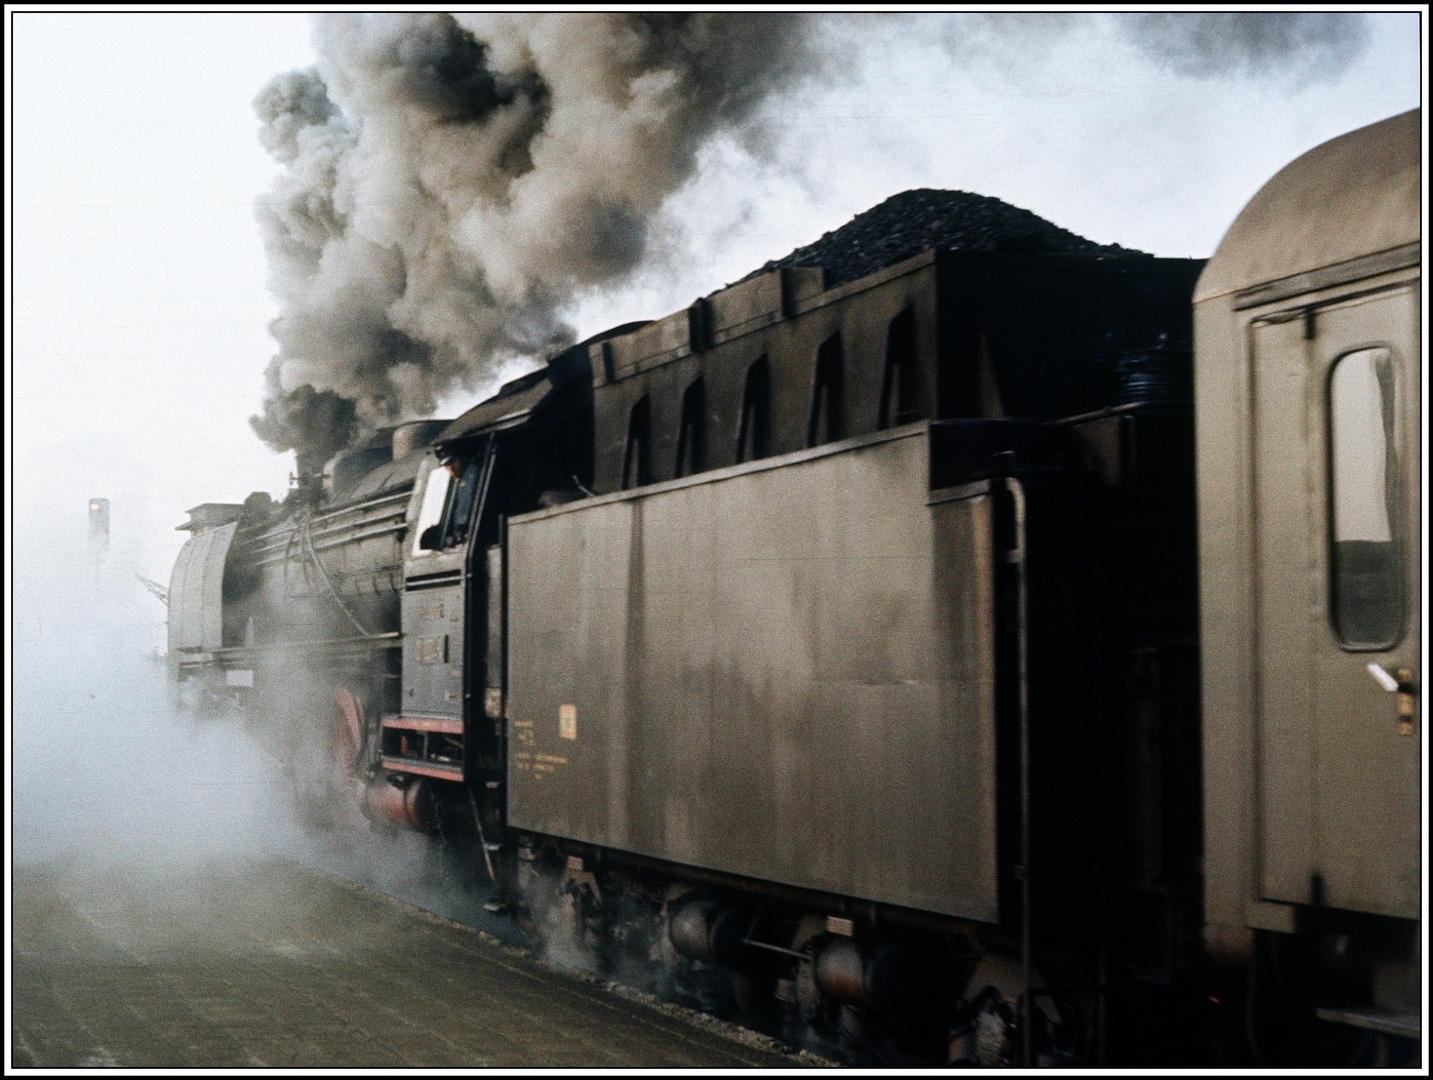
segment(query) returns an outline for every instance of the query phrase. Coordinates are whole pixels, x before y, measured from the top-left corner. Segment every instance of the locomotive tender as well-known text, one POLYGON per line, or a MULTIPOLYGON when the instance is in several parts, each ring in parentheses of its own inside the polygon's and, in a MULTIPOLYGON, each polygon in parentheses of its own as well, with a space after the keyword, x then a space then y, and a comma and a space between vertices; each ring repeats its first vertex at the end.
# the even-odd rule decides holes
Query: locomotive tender
POLYGON ((842 232, 662 320, 616 328, 566 351, 451 422, 425 421, 382 432, 276 503, 196 506, 170 588, 171 675, 244 702, 303 784, 356 795, 371 819, 471 838, 500 898, 532 926, 816 1049, 851 1060, 935 1064, 1373 1063, 1417 1053, 1421 1027, 1420 111, 1324 143, 1283 170, 1250 202, 1208 264, 1035 238, 978 250, 927 249, 820 263, 842 232))

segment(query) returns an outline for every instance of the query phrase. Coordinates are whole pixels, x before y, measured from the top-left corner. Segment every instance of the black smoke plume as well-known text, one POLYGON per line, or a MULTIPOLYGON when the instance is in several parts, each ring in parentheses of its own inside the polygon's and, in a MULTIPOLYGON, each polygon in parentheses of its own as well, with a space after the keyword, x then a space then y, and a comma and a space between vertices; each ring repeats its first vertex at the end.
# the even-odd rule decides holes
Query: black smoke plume
POLYGON ((252 427, 271 448, 298 451, 301 471, 314 469, 363 430, 431 412, 439 396, 460 385, 471 389, 504 360, 543 353, 573 339, 562 312, 585 291, 614 283, 640 264, 648 247, 647 225, 666 199, 692 177, 699 148, 716 133, 741 134, 773 88, 811 68, 810 19, 790 14, 328 15, 315 20, 318 67, 274 79, 255 100, 265 147, 285 169, 258 209, 281 313, 270 328, 280 347, 266 374, 266 403, 252 427))
POLYGON ((1125 33, 1137 47, 1176 73, 1197 77, 1230 74, 1290 76, 1301 81, 1328 80, 1340 74, 1362 53, 1369 36, 1367 21, 1357 12, 1144 12, 1121 15, 1125 33))
POLYGON ((981 12, 901 16, 867 15, 836 16, 869 36, 895 20, 906 20, 905 36, 928 34, 939 40, 956 61, 994 61, 1013 72, 1048 64, 1056 48, 1062 45, 1113 57, 1122 45, 1174 74, 1190 78, 1243 77, 1305 83, 1334 80, 1363 53, 1369 39, 1369 26, 1361 12, 1254 12, 1167 11, 1106 14, 1067 12, 981 12))

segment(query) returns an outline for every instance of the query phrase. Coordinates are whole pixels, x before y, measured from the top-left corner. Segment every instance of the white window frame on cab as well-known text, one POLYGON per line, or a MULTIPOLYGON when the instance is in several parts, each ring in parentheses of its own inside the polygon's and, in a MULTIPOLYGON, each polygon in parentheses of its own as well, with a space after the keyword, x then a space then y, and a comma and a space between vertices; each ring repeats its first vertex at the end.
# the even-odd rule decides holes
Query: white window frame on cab
POLYGON ((433 553, 433 549, 422 549, 420 545, 424 532, 430 527, 441 525, 453 477, 447 468, 434 461, 424 478, 425 489, 417 522, 414 529, 411 556, 415 558, 433 553), (434 476, 441 477, 442 482, 437 484, 432 483, 434 476))

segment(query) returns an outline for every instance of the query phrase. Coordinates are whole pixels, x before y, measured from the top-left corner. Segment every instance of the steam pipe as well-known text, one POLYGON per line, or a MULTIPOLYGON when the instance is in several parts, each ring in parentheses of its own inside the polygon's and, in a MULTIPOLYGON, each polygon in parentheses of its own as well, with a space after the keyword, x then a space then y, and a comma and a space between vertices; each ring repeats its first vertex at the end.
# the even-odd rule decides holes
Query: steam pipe
MULTIPOLYGON (((331 647, 369 644, 375 642, 383 642, 382 648, 400 647, 401 631, 390 631, 360 637, 307 640, 303 642, 305 648, 331 647)), ((257 654, 293 649, 294 645, 290 642, 279 642, 274 644, 247 646, 231 646, 210 650, 214 656, 238 659, 257 654)))
MULTIPOLYGON (((502 717, 506 717, 509 687, 508 653, 508 616, 509 606, 508 583, 508 519, 506 514, 498 513, 497 522, 501 580, 498 585, 500 592, 499 615, 499 683, 502 717)), ((508 745, 508 728, 505 720, 498 725, 498 759, 501 767, 506 770, 508 745)), ((499 801, 500 824, 506 821, 505 802, 499 801)), ((493 647, 489 642, 489 650, 493 647)))
MULTIPOLYGON (((318 516, 316 534, 321 538, 348 530, 365 527, 362 521, 356 523, 339 520, 360 513, 381 520, 396 515, 400 517, 404 514, 407 501, 411 495, 411 484, 395 493, 383 495, 361 503, 326 511, 318 516), (378 507, 391 504, 392 510, 384 514, 373 513, 378 507)), ((251 550, 257 554, 271 553, 282 548, 289 533, 276 531, 283 528, 283 523, 274 523, 269 531, 254 541, 251 550)), ((289 529, 296 527, 290 524, 289 529)))
POLYGON ((317 568, 332 598, 343 613, 362 636, 369 636, 370 632, 354 615, 347 605, 340 598, 326 570, 313 547, 312 539, 309 529, 312 521, 311 517, 305 520, 303 527, 304 538, 307 544, 310 557, 317 568))
POLYGON ((1020 754, 1021 860, 1020 875, 1022 900, 1021 925, 1022 977, 1024 989, 1021 1001, 1022 1065, 1029 1068, 1033 1059, 1031 1026, 1033 967, 1031 905, 1031 829, 1028 652, 1028 604, 1026 512, 1026 500, 1023 486, 1018 479, 1006 476, 1002 481, 1012 497, 1014 511, 1015 547, 1005 553, 1006 560, 1017 566, 1017 669, 1020 754))

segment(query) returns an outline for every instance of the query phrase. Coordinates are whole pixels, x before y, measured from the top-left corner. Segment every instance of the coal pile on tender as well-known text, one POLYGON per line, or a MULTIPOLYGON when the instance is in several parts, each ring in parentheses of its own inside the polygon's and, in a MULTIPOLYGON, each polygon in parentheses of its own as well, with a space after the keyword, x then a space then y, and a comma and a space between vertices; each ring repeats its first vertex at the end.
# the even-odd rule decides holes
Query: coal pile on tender
POLYGON ((748 278, 782 267, 800 265, 824 267, 826 288, 852 281, 927 250, 1029 253, 1082 253, 1130 256, 1146 254, 1116 245, 1100 245, 1061 228, 1027 210, 1020 209, 995 198, 957 191, 914 189, 893 196, 816 241, 762 267, 748 278))

